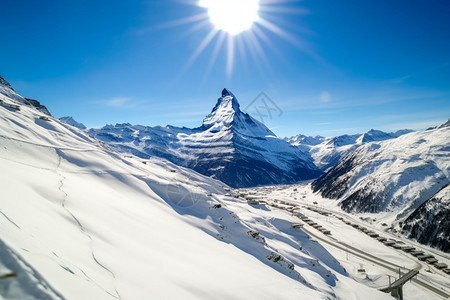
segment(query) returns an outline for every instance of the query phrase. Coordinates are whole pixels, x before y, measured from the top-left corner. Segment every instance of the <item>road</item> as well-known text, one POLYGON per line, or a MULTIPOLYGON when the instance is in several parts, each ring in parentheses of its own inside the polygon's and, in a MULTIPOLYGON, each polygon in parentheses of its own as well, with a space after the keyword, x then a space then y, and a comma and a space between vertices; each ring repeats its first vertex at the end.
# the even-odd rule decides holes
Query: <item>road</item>
MULTIPOLYGON (((302 230, 309 235, 317 240, 327 244, 343 251, 346 251, 351 254, 373 263, 395 273, 398 273, 399 269, 405 273, 409 271, 408 269, 359 249, 344 242, 336 240, 335 238, 318 232, 306 223, 302 230)), ((429 290, 446 299, 450 297, 450 293, 449 293, 422 280, 416 277, 412 279, 413 282, 429 290)), ((319 209, 332 214, 341 216, 347 219, 353 223, 360 224, 371 230, 381 233, 379 230, 372 228, 366 223, 362 224, 359 220, 355 220, 344 213, 323 208, 319 209)), ((317 208, 318 207, 307 203, 296 201, 295 202, 284 199, 282 201, 292 206, 300 208, 300 205, 317 208)), ((419 262, 413 260, 417 269, 420 269, 424 266, 419 262)), ((274 205, 273 201, 264 196, 266 202, 270 205, 274 205)), ((382 235, 390 235, 383 231, 382 235)), ((399 254, 404 255, 404 252, 399 254)))

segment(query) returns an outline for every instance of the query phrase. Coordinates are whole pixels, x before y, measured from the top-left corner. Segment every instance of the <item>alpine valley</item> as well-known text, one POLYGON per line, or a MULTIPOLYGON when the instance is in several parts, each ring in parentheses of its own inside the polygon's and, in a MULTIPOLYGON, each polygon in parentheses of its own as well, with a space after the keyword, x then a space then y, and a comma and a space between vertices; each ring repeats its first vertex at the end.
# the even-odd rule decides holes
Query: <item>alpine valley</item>
POLYGON ((373 130, 363 134, 328 138, 301 136, 281 139, 263 124, 241 110, 237 98, 225 88, 212 111, 198 128, 158 127, 126 124, 108 125, 99 129, 87 128, 70 117, 56 118, 37 100, 23 97, 0 75, 0 299, 366 299, 392 299, 390 277, 418 272, 402 291, 411 299, 445 299, 450 296, 449 276, 445 273, 449 263, 449 227, 450 127, 448 123, 421 132, 401 131, 389 133, 373 130), (424 262, 412 254, 411 248, 427 255, 424 262))
POLYGON ((449 122, 435 128, 420 132, 405 129, 389 133, 372 129, 365 133, 332 137, 298 135, 290 138, 279 138, 263 124, 242 111, 236 98, 229 90, 224 89, 213 110, 204 120, 200 127, 192 129, 169 126, 163 127, 148 127, 140 125, 123 124, 109 125, 99 129, 88 129, 89 134, 105 142, 119 152, 131 154, 144 158, 158 156, 195 170, 202 174, 216 178, 233 187, 252 187, 264 185, 292 184, 322 176, 312 184, 312 188, 326 198, 336 199, 345 211, 357 213, 383 214, 384 218, 378 217, 379 223, 390 224, 385 229, 401 233, 409 237, 447 252, 450 252, 450 224, 446 216, 450 214, 447 191, 450 180, 450 133, 449 122))

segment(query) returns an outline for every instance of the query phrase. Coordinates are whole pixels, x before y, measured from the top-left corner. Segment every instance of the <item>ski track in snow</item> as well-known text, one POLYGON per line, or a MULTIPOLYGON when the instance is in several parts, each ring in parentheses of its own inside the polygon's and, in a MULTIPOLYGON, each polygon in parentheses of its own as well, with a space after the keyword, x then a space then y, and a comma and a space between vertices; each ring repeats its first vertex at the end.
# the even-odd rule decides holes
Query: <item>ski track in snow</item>
POLYGON ((2 215, 11 223, 16 227, 19 229, 22 229, 13 221, 5 214, 0 210, 0 214, 2 215))
MULTIPOLYGON (((96 264, 110 274, 115 282, 116 278, 115 274, 108 268, 97 259, 94 252, 94 241, 92 237, 85 229, 82 224, 74 214, 66 207, 66 203, 68 195, 63 189, 64 185, 64 181, 66 178, 59 170, 61 163, 62 159, 57 150, 58 159, 58 163, 56 168, 56 172, 60 178, 60 184, 58 190, 62 192, 64 196, 61 202, 62 207, 73 219, 77 224, 80 230, 90 241, 90 247, 91 255, 96 264)), ((81 270, 83 274, 87 277, 89 281, 93 282, 108 294, 117 299, 122 299, 119 293, 115 284, 113 284, 116 295, 113 294, 97 283, 91 278, 82 270, 81 270)))

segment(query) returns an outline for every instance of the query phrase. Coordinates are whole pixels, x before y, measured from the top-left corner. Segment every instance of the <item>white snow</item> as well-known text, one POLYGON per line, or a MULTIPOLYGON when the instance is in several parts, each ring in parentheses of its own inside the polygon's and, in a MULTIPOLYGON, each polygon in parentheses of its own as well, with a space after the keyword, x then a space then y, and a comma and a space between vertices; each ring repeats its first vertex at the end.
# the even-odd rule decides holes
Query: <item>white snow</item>
MULTIPOLYGON (((315 239, 319 238, 329 242, 318 241, 346 270, 350 276, 359 282, 377 289, 387 287, 389 283, 389 275, 393 282, 398 276, 398 267, 404 273, 413 268, 421 268, 417 279, 430 285, 450 295, 450 276, 430 265, 403 251, 389 247, 338 219, 340 216, 346 221, 362 226, 388 239, 392 239, 433 255, 441 262, 449 264, 450 260, 450 254, 425 246, 401 236, 385 231, 386 227, 380 226, 380 222, 371 220, 378 215, 372 214, 350 214, 341 210, 338 205, 338 201, 324 198, 311 190, 310 184, 304 184, 248 189, 245 192, 276 205, 286 208, 295 207, 295 212, 307 217, 331 231, 331 236, 326 236, 297 218, 296 223, 304 223, 304 229, 316 235, 315 239), (306 208, 313 208, 320 211, 332 213, 329 217, 306 208), (292 205, 283 205, 275 201, 283 201, 292 205), (373 257, 357 252, 351 248, 356 249, 373 257), (364 272, 358 272, 358 269, 364 269, 364 272), (384 262, 389 268, 383 267, 384 262)), ((415 280, 404 285, 403 289, 405 299, 419 300, 426 299, 447 299, 420 285, 415 280)))
MULTIPOLYGON (((0 293, 4 299, 277 299, 391 299, 391 297, 359 283, 348 275, 334 257, 320 244, 313 241, 302 230, 290 228, 293 222, 298 222, 297 218, 284 211, 264 206, 250 206, 245 200, 224 195, 233 192, 222 183, 158 158, 144 160, 118 154, 80 130, 51 117, 47 120, 40 119, 41 113, 25 105, 18 111, 0 105, 0 188, 2 196, 0 203, 0 270, 17 273, 16 277, 0 279, 0 293)), ((6 97, 5 101, 20 104, 13 99, 6 97)))
POLYGON ((345 135, 334 137, 326 137, 318 136, 314 137, 301 135, 302 134, 289 138, 285 138, 286 141, 302 150, 304 152, 309 153, 314 160, 314 164, 321 170, 326 170, 337 164, 338 160, 346 155, 360 146, 369 142, 393 139, 405 134, 412 132, 411 130, 401 130, 388 133, 372 129, 367 132, 362 134, 345 135))

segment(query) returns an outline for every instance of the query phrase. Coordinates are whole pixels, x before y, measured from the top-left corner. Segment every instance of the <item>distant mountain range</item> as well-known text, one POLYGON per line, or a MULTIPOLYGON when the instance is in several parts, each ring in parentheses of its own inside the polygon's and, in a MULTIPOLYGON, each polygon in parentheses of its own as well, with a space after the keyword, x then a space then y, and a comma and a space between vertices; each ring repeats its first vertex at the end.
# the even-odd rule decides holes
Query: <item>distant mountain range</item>
POLYGON ((235 96, 229 90, 224 89, 211 113, 205 117, 201 126, 193 129, 170 126, 162 127, 150 127, 139 125, 124 124, 108 125, 98 129, 88 129, 89 134, 108 143, 112 147, 118 151, 132 154, 144 158, 156 156, 165 158, 177 164, 191 168, 205 175, 216 178, 233 187, 246 187, 262 185, 287 184, 315 178, 323 174, 314 164, 309 154, 278 137, 263 124, 240 110, 240 106, 235 96))
POLYGON ((390 222, 392 231, 399 231, 408 236, 446 251, 450 252, 450 222, 448 217, 450 213, 449 201, 450 165, 450 120, 443 125, 424 131, 410 133, 397 138, 378 142, 368 143, 359 147, 345 156, 323 176, 313 183, 314 190, 320 192, 322 196, 339 200, 342 208, 347 212, 362 213, 387 213, 395 217, 390 222))
POLYGON ((413 131, 403 130, 393 133, 371 130, 363 134, 347 135, 326 138, 319 136, 313 137, 301 135, 283 139, 279 138, 263 124, 242 111, 236 98, 229 90, 224 89, 213 110, 204 120, 202 126, 193 129, 170 126, 162 126, 151 127, 139 125, 124 124, 108 125, 98 129, 88 129, 89 134, 106 142, 118 151, 135 155, 144 158, 152 156, 163 157, 177 164, 189 167, 205 175, 214 177, 234 187, 247 187, 263 185, 287 184, 315 178, 337 163, 341 157, 365 143, 391 139, 413 131))
POLYGON ((313 159, 315 164, 319 169, 324 171, 337 164, 340 158, 344 156, 363 144, 375 141, 381 141, 396 138, 404 134, 412 132, 412 130, 401 130, 394 132, 388 133, 381 131, 372 129, 367 132, 362 134, 345 135, 334 137, 326 137, 318 136, 314 137, 302 135, 301 134, 290 138, 286 138, 284 139, 293 145, 298 147, 303 151, 309 153, 313 159))
MULTIPOLYGON (((388 224, 388 230, 401 233, 409 237, 449 252, 450 246, 449 198, 450 174, 450 120, 442 125, 419 132, 404 130, 389 133, 373 130, 360 134, 329 137, 300 135, 283 139, 278 137, 262 123, 242 111, 236 97, 225 88, 211 112, 205 118, 201 126, 196 128, 165 126, 150 127, 141 125, 121 124, 107 125, 99 129, 89 129, 69 116, 61 118, 65 123, 83 130, 96 138, 105 142, 118 152, 131 154, 142 158, 161 157, 181 166, 193 169, 204 175, 217 179, 233 187, 247 187, 295 183, 304 180, 316 179, 312 185, 314 190, 327 198, 336 199, 344 211, 372 215, 388 224)), ((51 115, 45 106, 35 100, 18 96, 9 83, 0 76, 0 92, 3 105, 13 110, 16 103, 30 107, 41 114, 36 122, 42 123, 44 127, 49 125, 40 121, 51 115)))

